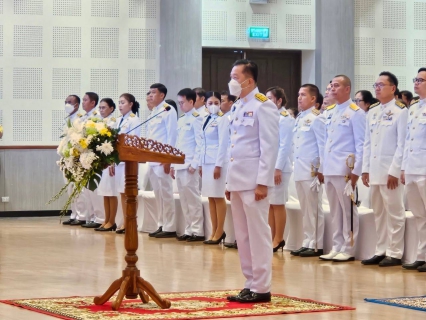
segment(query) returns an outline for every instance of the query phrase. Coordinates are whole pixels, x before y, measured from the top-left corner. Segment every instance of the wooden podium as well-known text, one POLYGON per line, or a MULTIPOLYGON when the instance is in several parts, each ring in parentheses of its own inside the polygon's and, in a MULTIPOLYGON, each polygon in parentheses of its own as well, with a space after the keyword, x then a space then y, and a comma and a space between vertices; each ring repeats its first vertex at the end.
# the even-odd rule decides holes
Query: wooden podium
POLYGON ((119 154, 120 160, 125 162, 125 184, 126 206, 126 213, 125 238, 125 248, 127 252, 125 259, 127 263, 127 267, 123 270, 121 278, 114 281, 103 295, 94 298, 95 305, 101 305, 105 303, 119 290, 116 300, 112 304, 112 309, 118 311, 125 295, 127 299, 134 299, 139 296, 143 303, 148 303, 150 297, 157 305, 163 309, 170 308, 171 304, 169 300, 161 298, 152 285, 141 277, 139 269, 135 266, 138 259, 136 252, 138 248, 137 219, 136 221, 138 186, 138 162, 145 162, 178 163, 184 163, 184 154, 180 151, 168 145, 164 145, 153 140, 148 140, 131 135, 119 134, 117 147, 119 154))

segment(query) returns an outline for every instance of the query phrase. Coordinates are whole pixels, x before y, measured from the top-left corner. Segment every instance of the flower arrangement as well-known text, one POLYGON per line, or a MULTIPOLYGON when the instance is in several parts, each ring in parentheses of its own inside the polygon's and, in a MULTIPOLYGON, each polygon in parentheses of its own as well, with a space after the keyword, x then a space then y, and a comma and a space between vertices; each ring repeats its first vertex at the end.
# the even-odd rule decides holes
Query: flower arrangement
POLYGON ((80 195, 84 188, 94 191, 97 187, 100 181, 102 174, 102 170, 111 165, 119 163, 119 157, 116 145, 119 129, 113 129, 107 126, 105 122, 101 119, 96 117, 91 117, 84 122, 78 118, 72 124, 69 120, 63 133, 61 141, 56 151, 61 157, 57 163, 67 181, 66 185, 49 201, 49 204, 57 200, 64 194, 71 183, 74 185, 73 191, 62 209, 61 213, 65 214, 73 201, 80 195))

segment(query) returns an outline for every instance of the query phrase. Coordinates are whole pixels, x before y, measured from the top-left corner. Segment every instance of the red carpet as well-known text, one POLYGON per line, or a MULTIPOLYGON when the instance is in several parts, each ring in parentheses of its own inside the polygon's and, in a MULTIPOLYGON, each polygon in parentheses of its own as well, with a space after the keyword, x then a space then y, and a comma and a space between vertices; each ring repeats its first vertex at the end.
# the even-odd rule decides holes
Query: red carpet
POLYGON ((160 295, 170 300, 172 304, 171 309, 161 309, 152 301, 145 305, 139 300, 124 300, 121 309, 117 311, 112 311, 110 301, 102 306, 93 305, 93 297, 79 297, 11 300, 4 300, 0 302, 62 319, 73 320, 83 320, 87 319, 96 320, 117 320, 186 319, 205 319, 252 316, 332 311, 354 310, 354 308, 319 302, 282 295, 274 294, 271 303, 253 304, 242 304, 235 302, 228 302, 225 296, 238 293, 238 291, 210 291, 206 292, 170 293, 160 295))

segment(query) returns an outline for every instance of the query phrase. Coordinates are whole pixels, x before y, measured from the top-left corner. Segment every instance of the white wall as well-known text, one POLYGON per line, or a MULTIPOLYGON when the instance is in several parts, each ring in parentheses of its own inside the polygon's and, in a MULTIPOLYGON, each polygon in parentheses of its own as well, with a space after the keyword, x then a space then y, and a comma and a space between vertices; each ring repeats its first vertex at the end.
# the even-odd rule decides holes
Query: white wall
POLYGON ((86 91, 96 91, 101 98, 109 97, 117 102, 120 93, 131 92, 141 102, 142 118, 146 117, 145 95, 150 85, 159 79, 159 0, 0 0, 0 122, 4 127, 4 136, 0 144, 5 145, 54 145, 58 143, 64 117, 63 102, 68 94, 76 94, 82 97, 86 91))
POLYGON ((389 71, 395 74, 399 80, 399 89, 413 91, 412 79, 416 76, 418 68, 426 66, 426 0, 402 0, 398 1, 376 0, 355 0, 355 90, 365 89, 373 91, 372 86, 381 71, 389 71))

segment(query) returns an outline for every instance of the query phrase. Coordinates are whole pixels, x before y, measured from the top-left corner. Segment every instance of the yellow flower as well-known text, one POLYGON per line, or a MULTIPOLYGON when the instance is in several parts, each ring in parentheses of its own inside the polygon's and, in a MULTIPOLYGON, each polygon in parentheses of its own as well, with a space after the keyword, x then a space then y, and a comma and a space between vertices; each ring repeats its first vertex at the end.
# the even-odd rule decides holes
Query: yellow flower
POLYGON ((79 144, 83 149, 87 149, 88 145, 88 143, 86 139, 80 139, 79 144))
POLYGON ((107 128, 103 128, 99 130, 99 134, 102 136, 107 135, 108 137, 109 130, 107 128))
POLYGON ((87 120, 89 121, 86 121, 85 127, 88 128, 95 128, 95 123, 91 120, 87 120))
POLYGON ((111 137, 112 135, 110 131, 108 131, 107 134, 108 137, 111 137))
POLYGON ((70 150, 70 154, 74 157, 78 157, 80 155, 79 151, 75 148, 71 148, 70 150))

